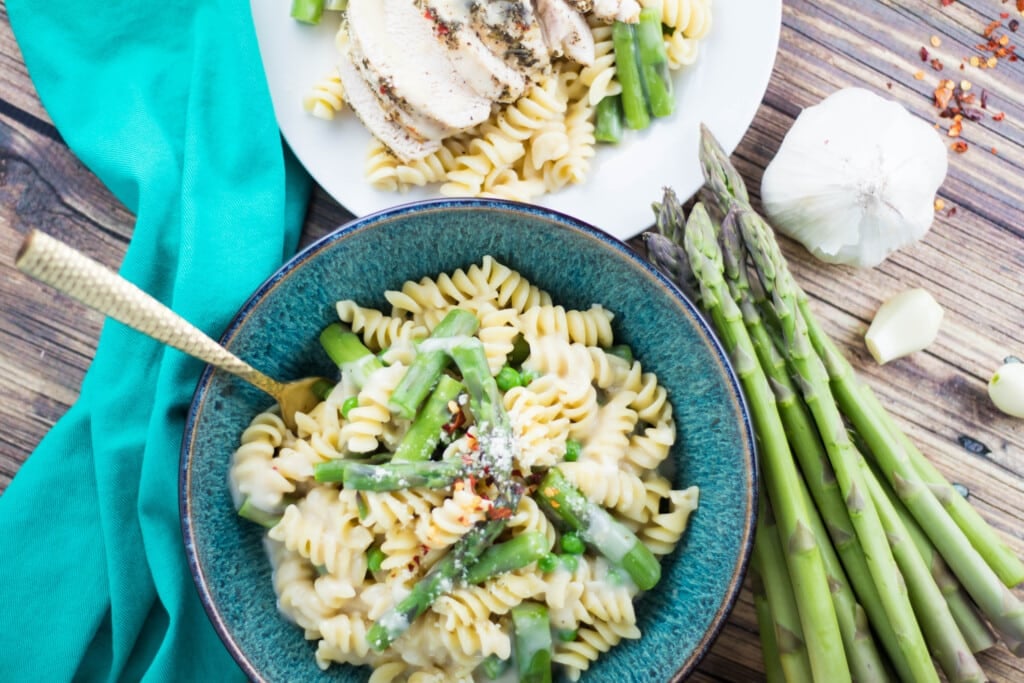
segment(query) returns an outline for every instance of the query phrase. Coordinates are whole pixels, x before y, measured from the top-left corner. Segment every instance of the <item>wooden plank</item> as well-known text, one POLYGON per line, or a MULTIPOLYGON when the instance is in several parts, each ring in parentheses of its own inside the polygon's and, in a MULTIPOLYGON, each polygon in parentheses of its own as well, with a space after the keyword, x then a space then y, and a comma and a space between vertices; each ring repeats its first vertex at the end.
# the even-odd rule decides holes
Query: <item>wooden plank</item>
MULTIPOLYGON (((984 392, 988 376, 1005 354, 1024 355, 1024 222, 1024 77, 1020 64, 1005 62, 985 71, 968 65, 987 24, 1014 6, 989 0, 960 0, 945 8, 936 0, 785 0, 782 39, 768 93, 734 157, 757 202, 761 176, 799 112, 842 86, 865 86, 898 101, 945 134, 950 120, 938 118, 932 94, 940 78, 969 79, 973 91, 988 93, 989 113, 1006 112, 1002 122, 988 116, 963 126, 969 152, 949 155, 949 173, 938 194, 947 204, 923 241, 897 253, 877 268, 867 270, 821 264, 793 241, 782 238, 784 251, 827 331, 913 440, 948 478, 965 485, 976 508, 1024 556, 1024 422, 1009 419, 996 412, 984 392), (865 350, 862 337, 880 301, 911 285, 929 288, 947 311, 942 334, 926 352, 879 367, 865 350), (966 435, 987 446, 988 453, 971 454, 960 442, 966 435), (920 60, 920 47, 942 61, 942 71, 920 60)), ((45 432, 73 401, 96 346, 102 318, 22 277, 12 267, 14 252, 28 228, 46 230, 115 268, 123 256, 134 219, 61 142, 32 85, 0 1, 0 423, 0 493, 45 432)), ((726 626, 692 678, 696 681, 753 681, 764 677, 750 591, 745 587, 726 626)), ((301 246, 308 245, 352 217, 318 187, 311 200, 301 246)), ((1024 681, 1024 664, 1001 647, 980 656, 992 681, 1024 681)))

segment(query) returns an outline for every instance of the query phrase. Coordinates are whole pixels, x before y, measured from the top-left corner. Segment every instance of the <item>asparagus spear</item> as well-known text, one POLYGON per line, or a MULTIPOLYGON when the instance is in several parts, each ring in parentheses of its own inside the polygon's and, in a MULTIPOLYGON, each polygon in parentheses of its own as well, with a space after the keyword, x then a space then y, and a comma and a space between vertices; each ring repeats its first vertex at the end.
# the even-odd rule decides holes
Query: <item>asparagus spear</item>
POLYGON ((615 56, 616 76, 622 88, 621 98, 626 126, 636 130, 647 128, 651 122, 647 104, 647 98, 642 79, 637 51, 635 25, 615 20, 612 30, 612 37, 615 56))
POLYGON ((622 567, 641 590, 648 590, 654 587, 660 579, 661 569, 659 561, 643 543, 626 527, 612 517, 604 508, 588 499, 568 481, 558 468, 552 467, 546 474, 537 489, 537 500, 548 514, 578 533, 583 540, 592 546, 614 565, 622 567))
POLYGON ((550 623, 547 607, 543 604, 536 602, 523 602, 510 609, 514 633, 514 652, 518 673, 518 682, 523 683, 552 683, 552 668, 551 664, 552 646, 550 623))
POLYGON ((281 514, 269 512, 258 507, 252 502, 251 498, 246 497, 239 509, 237 514, 244 518, 267 528, 275 526, 281 520, 281 514))
POLYGON ((392 458, 393 462, 428 460, 442 439, 442 427, 453 418, 451 403, 457 399, 463 388, 462 384, 450 376, 442 374, 439 379, 435 388, 421 409, 410 427, 398 445, 392 458))
POLYGON ((414 419, 420 404, 432 390, 450 359, 446 349, 445 338, 458 338, 474 334, 479 327, 479 321, 473 313, 455 307, 437 325, 428 339, 420 342, 419 352, 390 397, 388 407, 394 413, 403 419, 414 419))
POLYGON ((780 273, 780 263, 767 255, 774 243, 764 231, 764 224, 752 210, 740 208, 738 224, 766 295, 770 296, 772 308, 782 329, 783 344, 779 349, 786 358, 788 367, 796 376, 802 395, 820 434, 870 570, 889 621, 916 681, 938 680, 934 667, 891 548, 886 540, 876 507, 871 503, 861 464, 862 457, 851 441, 830 387, 828 373, 812 347, 805 323, 797 305, 794 282, 780 273))
POLYGON ((797 488, 800 476, 794 463, 786 435, 767 378, 756 360, 756 354, 742 320, 741 312, 729 294, 723 276, 723 261, 710 220, 702 204, 696 204, 685 227, 685 245, 691 267, 700 284, 702 306, 711 318, 726 351, 730 356, 747 400, 759 440, 761 460, 768 497, 775 511, 791 580, 800 587, 795 596, 814 678, 829 681, 850 681, 850 675, 836 614, 832 605, 825 566, 808 518, 809 512, 802 499, 788 494, 797 488))
POLYGON ((321 333, 319 339, 321 345, 330 357, 338 366, 342 373, 348 375, 356 386, 360 388, 365 384, 367 379, 374 371, 383 367, 381 361, 366 347, 358 336, 338 323, 331 323, 321 333))
MULTIPOLYGON (((906 452, 916 473, 932 491, 957 525, 969 539, 972 545, 983 557, 1004 584, 1011 589, 1024 581, 1024 564, 969 502, 955 490, 945 478, 896 425, 890 414, 886 411, 870 388, 861 386, 860 399, 872 413, 882 420, 906 452)), ((812 327, 812 338, 817 340, 819 336, 812 327)), ((825 346, 825 340, 819 340, 825 346)))
POLYGON ((367 641, 376 651, 383 651, 397 638, 442 595, 449 592, 505 528, 508 520, 499 519, 480 521, 452 546, 431 568, 426 575, 414 584, 409 594, 378 619, 367 632, 367 641))
POLYGON ((959 582, 952 574, 947 565, 925 534, 885 481, 883 475, 877 474, 876 479, 900 517, 912 541, 925 562, 944 597, 951 613, 965 639, 973 652, 979 652, 993 647, 996 642, 990 628, 979 615, 975 607, 959 582))
POLYGON ((617 143, 621 141, 624 115, 621 96, 617 95, 607 95, 600 100, 595 108, 595 125, 594 136, 597 141, 611 143, 617 143))
POLYGON ((939 662, 949 681, 963 683, 970 681, 976 683, 987 680, 951 613, 943 595, 894 507, 871 471, 864 477, 871 498, 874 503, 905 581, 918 619, 933 654, 939 662))
POLYGON ((768 615, 758 614, 761 645, 769 680, 773 678, 791 683, 812 682, 813 678, 794 593, 794 587, 787 573, 787 565, 775 518, 766 496, 762 495, 758 497, 758 515, 752 559, 753 568, 762 581, 754 586, 763 590, 765 604, 762 608, 768 615), (776 663, 781 675, 771 675, 776 663), (767 624, 760 623, 766 616, 769 620, 767 624))
POLYGON ((636 28, 636 37, 641 75, 646 88, 649 111, 655 117, 663 117, 671 115, 674 111, 673 84, 669 71, 668 58, 662 30, 660 7, 646 7, 641 10, 636 28))
POLYGON ((828 533, 816 526, 814 531, 821 547, 833 590, 833 598, 854 680, 871 680, 885 673, 870 632, 860 628, 858 612, 861 607, 872 622, 898 673, 905 681, 912 675, 884 609, 825 450, 813 421, 762 318, 763 292, 754 292, 746 271, 746 253, 736 221, 737 212, 731 210, 722 221, 721 237, 724 271, 730 292, 740 309, 759 362, 769 381, 777 403, 779 414, 810 493, 828 529, 828 533), (844 567, 861 605, 849 594, 842 567, 844 567))
POLYGON ((476 585, 501 574, 521 568, 544 557, 548 552, 547 538, 542 532, 530 531, 519 534, 507 541, 493 545, 487 549, 467 572, 465 580, 467 584, 476 585))
POLYGON ((432 489, 445 488, 467 475, 469 468, 460 457, 441 461, 401 462, 393 462, 376 465, 350 462, 343 470, 342 486, 347 489, 371 491, 395 491, 413 488, 428 488, 432 489))
POLYGON ((756 559, 752 559, 752 564, 750 570, 751 588, 762 652, 762 657, 765 670, 765 676, 767 683, 785 683, 786 679, 782 665, 771 608, 768 602, 763 582, 756 559))
POLYGON ((294 20, 309 24, 319 24, 324 8, 324 0, 292 0, 290 15, 294 20))

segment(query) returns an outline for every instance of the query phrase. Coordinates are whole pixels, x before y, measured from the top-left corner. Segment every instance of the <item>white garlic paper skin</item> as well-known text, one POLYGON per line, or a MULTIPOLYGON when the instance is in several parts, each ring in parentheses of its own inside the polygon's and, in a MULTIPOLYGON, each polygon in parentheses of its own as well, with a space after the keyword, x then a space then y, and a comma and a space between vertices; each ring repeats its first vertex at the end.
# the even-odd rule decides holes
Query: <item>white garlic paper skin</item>
POLYGON ((948 163, 945 144, 932 126, 911 114, 902 105, 860 88, 845 88, 801 112, 762 177, 761 200, 771 222, 781 232, 801 242, 810 252, 823 261, 873 268, 894 251, 924 237, 933 222, 935 194, 945 177, 948 163))

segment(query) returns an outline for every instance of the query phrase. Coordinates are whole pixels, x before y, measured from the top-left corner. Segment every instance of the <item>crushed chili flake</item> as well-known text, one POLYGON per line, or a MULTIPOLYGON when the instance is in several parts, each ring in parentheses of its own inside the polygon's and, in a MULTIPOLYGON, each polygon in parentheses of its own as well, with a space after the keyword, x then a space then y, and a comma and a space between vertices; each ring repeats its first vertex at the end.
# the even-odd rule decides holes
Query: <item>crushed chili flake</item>
POLYGON ((934 91, 934 96, 935 106, 944 111, 949 105, 950 101, 953 97, 954 93, 954 84, 952 80, 944 79, 939 84, 934 91))
POLYGON ((997 149, 996 147, 992 147, 991 150, 990 150, 993 155, 997 155, 997 149))
POLYGON ((1016 19, 1013 19, 1009 22, 1008 27, 1011 32, 1017 32, 1019 27, 1020 22, 1016 19))
POLYGON ((1005 112, 999 112, 997 113, 992 115, 992 119, 995 121, 1000 121, 1004 120, 1005 116, 1005 112))
POLYGON ((962 118, 958 115, 947 131, 947 135, 950 137, 960 137, 962 130, 962 118))
POLYGON ((968 150, 968 144, 962 140, 958 140, 951 145, 951 147, 955 153, 962 154, 968 150))
MULTIPOLYGON (((492 520, 508 519, 512 516, 512 512, 511 508, 505 507, 492 507, 487 512, 487 517, 492 520)), ((553 505, 557 501, 552 501, 553 505)))
POLYGON ((944 68, 942 63, 939 59, 935 58, 931 60, 930 64, 933 69, 937 71, 940 71, 944 68))
POLYGON ((954 0, 941 0, 941 4, 943 7, 947 7, 951 5, 956 1, 954 0))
POLYGON ((926 48, 922 46, 919 51, 919 56, 922 62, 927 62, 929 58, 929 53, 926 48))

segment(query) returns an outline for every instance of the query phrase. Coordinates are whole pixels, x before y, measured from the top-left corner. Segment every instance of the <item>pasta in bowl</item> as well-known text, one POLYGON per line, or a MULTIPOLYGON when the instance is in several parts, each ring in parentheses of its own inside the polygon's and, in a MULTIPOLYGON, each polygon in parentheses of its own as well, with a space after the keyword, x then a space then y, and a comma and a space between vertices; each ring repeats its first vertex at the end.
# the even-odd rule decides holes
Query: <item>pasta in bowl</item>
POLYGON ((624 245, 591 227, 543 209, 490 200, 440 200, 398 208, 356 221, 304 251, 256 292, 224 336, 229 348, 283 378, 316 373, 337 377, 318 406, 288 430, 263 395, 216 371, 205 374, 196 393, 183 447, 181 490, 184 534, 199 593, 213 624, 244 671, 255 680, 471 681, 538 667, 568 680, 676 680, 690 673, 725 619, 742 582, 751 536, 755 487, 752 443, 745 410, 727 361, 688 301, 624 245), (380 244, 402 246, 381 254, 380 244))

